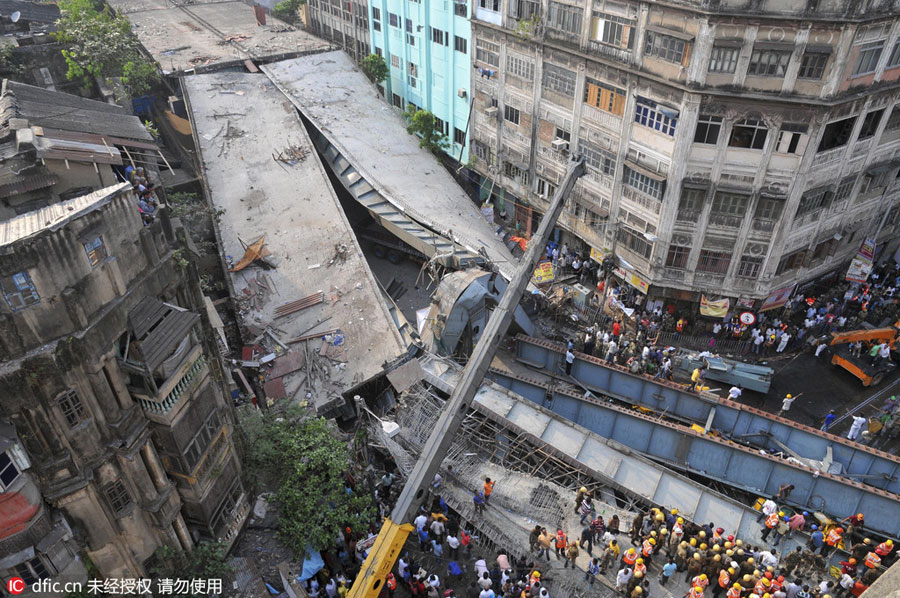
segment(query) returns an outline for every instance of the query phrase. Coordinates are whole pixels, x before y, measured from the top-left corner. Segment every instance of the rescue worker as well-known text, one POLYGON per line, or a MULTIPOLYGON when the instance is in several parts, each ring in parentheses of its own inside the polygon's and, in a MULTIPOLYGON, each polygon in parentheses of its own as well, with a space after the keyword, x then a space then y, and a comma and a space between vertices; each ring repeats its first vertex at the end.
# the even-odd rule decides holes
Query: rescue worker
POLYGON ((558 560, 567 558, 565 553, 568 543, 566 534, 564 533, 562 529, 558 528, 555 544, 555 549, 556 555, 558 560))
POLYGON ((739 583, 735 583, 728 591, 725 598, 740 598, 743 591, 743 587, 739 583))
POLYGON ((629 548, 622 556, 622 563, 624 567, 632 568, 638 559, 638 555, 637 551, 633 548, 629 548))
POLYGON ((656 540, 651 536, 642 543, 641 551, 643 559, 649 565, 651 562, 651 558, 655 549, 656 544, 656 540))
POLYGON ((635 577, 643 577, 647 572, 647 567, 644 562, 643 558, 638 558, 635 563, 634 567, 634 571, 635 577))
POLYGON ((694 586, 689 589, 686 593, 683 598, 704 598, 704 591, 702 587, 698 586, 694 586))
POLYGON ((774 512, 766 516, 764 526, 762 530, 761 536, 763 540, 767 540, 768 536, 772 531, 778 524, 779 518, 784 516, 783 512, 778 512, 776 513, 774 512))
POLYGON ((866 556, 864 562, 866 568, 876 570, 881 564, 881 557, 874 552, 869 552, 866 556))
POLYGON ((733 568, 724 569, 724 568, 719 571, 716 587, 713 592, 713 596, 717 598, 727 589, 735 572, 733 568))
POLYGON ((832 550, 832 554, 837 550, 841 542, 844 529, 841 527, 836 527, 831 529, 828 533, 825 538, 825 542, 832 550))

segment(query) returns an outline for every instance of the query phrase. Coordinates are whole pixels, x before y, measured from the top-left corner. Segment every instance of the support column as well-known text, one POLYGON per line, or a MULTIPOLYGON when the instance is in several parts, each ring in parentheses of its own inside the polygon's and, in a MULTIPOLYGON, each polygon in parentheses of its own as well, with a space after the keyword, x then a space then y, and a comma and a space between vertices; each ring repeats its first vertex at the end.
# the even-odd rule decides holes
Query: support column
POLYGON ((157 490, 160 490, 167 485, 168 479, 165 473, 152 442, 148 441, 141 449, 141 453, 147 469, 150 474, 153 483, 157 490))
POLYGON ((108 359, 103 363, 103 368, 110 385, 113 390, 122 409, 129 409, 133 405, 133 401, 119 370, 113 359, 108 359))
POLYGON ((183 550, 190 551, 193 547, 193 541, 188 530, 181 513, 179 512, 172 524, 176 534, 182 546, 183 550))

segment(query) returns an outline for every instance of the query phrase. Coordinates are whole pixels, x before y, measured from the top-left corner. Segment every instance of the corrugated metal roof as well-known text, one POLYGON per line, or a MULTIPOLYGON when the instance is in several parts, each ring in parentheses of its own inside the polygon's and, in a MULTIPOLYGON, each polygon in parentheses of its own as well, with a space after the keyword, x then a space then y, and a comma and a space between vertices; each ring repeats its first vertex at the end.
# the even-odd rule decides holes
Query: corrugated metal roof
POLYGON ((200 319, 199 315, 190 311, 180 311, 153 297, 145 296, 128 314, 129 325, 145 364, 149 371, 152 371, 170 356, 177 346, 200 319))
MULTIPOLYGON (((32 175, 15 177, 14 179, 0 184, 0 198, 4 198, 52 186, 58 182, 58 178, 56 175, 42 172, 38 172, 32 175)), ((0 176, 0 181, 5 177, 0 176)))
POLYGON ((70 94, 48 90, 38 87, 4 79, 0 107, 0 132, 4 137, 10 133, 9 126, 9 118, 26 118, 31 126, 39 126, 67 131, 75 131, 148 141, 153 140, 140 120, 124 107, 84 98, 70 94))
POLYGON ((124 183, 101 189, 80 197, 50 205, 35 211, 20 215, 0 223, 0 247, 6 246, 18 241, 31 237, 45 230, 54 230, 65 224, 71 220, 103 205, 110 199, 129 189, 131 185, 124 183))

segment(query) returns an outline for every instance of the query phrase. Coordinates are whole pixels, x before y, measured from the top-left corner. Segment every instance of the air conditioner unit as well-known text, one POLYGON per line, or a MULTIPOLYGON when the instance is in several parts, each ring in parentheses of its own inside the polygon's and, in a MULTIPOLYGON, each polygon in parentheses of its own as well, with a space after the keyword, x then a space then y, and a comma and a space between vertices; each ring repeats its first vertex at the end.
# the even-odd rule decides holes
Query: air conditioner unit
POLYGON ((467 94, 467 90, 464 88, 459 88, 457 92, 458 97, 462 98, 466 98, 467 94))
POLYGON ((496 106, 491 106, 485 110, 485 114, 492 117, 497 115, 499 111, 498 107, 496 106))
POLYGON ((551 143, 552 148, 559 151, 563 151, 568 150, 569 142, 563 139, 556 138, 551 143))

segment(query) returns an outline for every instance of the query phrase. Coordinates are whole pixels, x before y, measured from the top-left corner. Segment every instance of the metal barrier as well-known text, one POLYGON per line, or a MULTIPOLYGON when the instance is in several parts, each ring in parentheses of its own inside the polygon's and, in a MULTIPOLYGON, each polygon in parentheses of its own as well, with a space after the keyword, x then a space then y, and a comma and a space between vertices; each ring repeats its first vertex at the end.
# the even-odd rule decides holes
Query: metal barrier
POLYGON ((708 349, 717 353, 736 354, 749 354, 752 348, 752 343, 749 341, 737 340, 717 340, 712 348, 709 343, 710 335, 703 336, 678 334, 667 332, 660 332, 656 342, 658 346, 673 346, 686 348, 701 351, 708 349))

